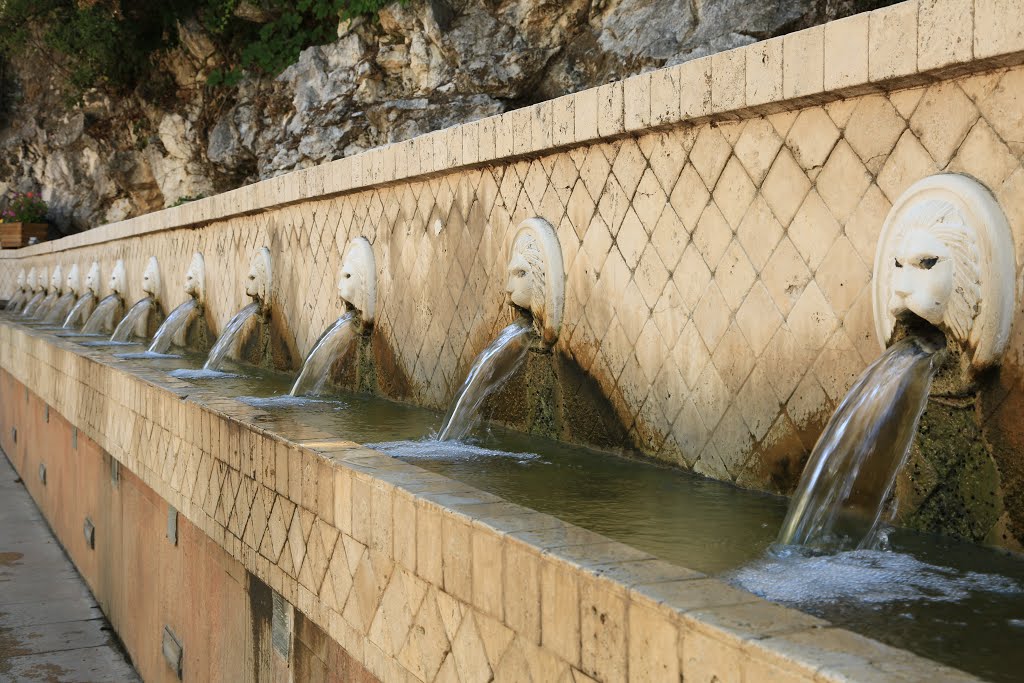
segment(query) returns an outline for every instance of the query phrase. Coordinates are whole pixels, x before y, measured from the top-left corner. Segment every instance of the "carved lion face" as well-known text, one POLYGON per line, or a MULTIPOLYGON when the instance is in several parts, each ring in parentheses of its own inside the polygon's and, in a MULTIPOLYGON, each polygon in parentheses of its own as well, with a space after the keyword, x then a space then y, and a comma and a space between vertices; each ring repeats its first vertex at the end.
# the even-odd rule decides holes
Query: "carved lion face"
POLYGON ((521 308, 532 311, 536 316, 543 313, 546 301, 544 289, 545 285, 544 260, 535 238, 530 232, 522 232, 515 241, 507 267, 507 279, 506 291, 510 296, 512 303, 521 308))
POLYGON ((37 288, 38 282, 37 273, 36 268, 32 267, 29 272, 26 279, 26 285, 28 290, 33 291, 37 288))
POLYGON ((122 260, 118 260, 114 268, 111 273, 108 284, 111 291, 118 294, 123 294, 126 283, 126 271, 124 263, 122 260))
POLYGON ((60 293, 64 284, 64 280, 61 266, 57 264, 51 274, 50 283, 50 291, 56 293, 60 293))
POLYGON ((186 273, 184 289, 188 295, 200 300, 203 298, 204 288, 205 268, 203 256, 197 252, 193 256, 188 269, 186 273))
POLYGON ((268 300, 270 277, 270 251, 264 246, 254 256, 251 262, 246 281, 246 294, 252 298, 257 299, 266 304, 268 300))
POLYGON ((374 314, 376 290, 376 272, 375 261, 371 246, 366 238, 358 237, 351 241, 346 251, 340 272, 338 291, 340 298, 360 312, 364 322, 372 321, 374 314))
POLYGON ((156 257, 150 257, 143 274, 142 288, 144 292, 153 296, 157 296, 159 291, 160 284, 159 267, 156 257))
POLYGON ((975 318, 980 294, 980 278, 975 234, 958 210, 948 202, 931 199, 906 214, 894 253, 889 310, 895 317, 908 310, 935 325, 949 330, 965 339, 975 318))
POLYGON ((96 294, 97 293, 100 281, 100 268, 98 262, 94 261, 91 265, 86 277, 85 284, 86 289, 96 294))
POLYGON ((80 270, 77 263, 70 267, 66 280, 66 288, 68 292, 73 292, 77 293, 79 291, 81 282, 80 279, 80 270))
POLYGON ((25 289, 26 283, 26 271, 23 269, 19 271, 16 279, 17 289, 21 290, 25 289))

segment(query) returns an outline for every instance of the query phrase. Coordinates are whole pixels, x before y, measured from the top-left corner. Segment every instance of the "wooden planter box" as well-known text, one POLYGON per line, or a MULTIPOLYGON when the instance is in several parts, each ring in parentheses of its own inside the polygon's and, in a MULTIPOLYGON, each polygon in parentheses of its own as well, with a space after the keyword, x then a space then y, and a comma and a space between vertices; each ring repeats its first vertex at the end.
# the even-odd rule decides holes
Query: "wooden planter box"
POLYGON ((15 223, 0 223, 0 247, 5 248, 20 248, 28 245, 30 238, 36 237, 39 242, 46 241, 48 229, 48 224, 44 223, 15 223))

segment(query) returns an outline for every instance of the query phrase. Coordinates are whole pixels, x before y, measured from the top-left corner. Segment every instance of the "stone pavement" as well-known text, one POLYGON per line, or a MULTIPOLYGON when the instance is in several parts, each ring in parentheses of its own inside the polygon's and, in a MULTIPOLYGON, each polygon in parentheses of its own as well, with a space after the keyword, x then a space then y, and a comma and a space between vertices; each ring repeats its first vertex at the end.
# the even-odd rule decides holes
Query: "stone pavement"
POLYGON ((112 630, 86 585, 56 540, 4 454, 0 451, 0 682, 30 681, 99 683, 106 682, 138 681, 139 677, 112 638, 112 630))

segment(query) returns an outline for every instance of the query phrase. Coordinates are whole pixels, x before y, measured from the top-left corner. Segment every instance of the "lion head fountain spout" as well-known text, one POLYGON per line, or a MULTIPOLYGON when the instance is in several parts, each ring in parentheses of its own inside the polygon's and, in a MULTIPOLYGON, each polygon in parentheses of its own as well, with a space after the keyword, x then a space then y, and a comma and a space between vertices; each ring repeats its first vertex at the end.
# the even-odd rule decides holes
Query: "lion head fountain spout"
POLYGON ((119 259, 115 264, 110 276, 108 284, 108 288, 111 290, 111 294, 123 298, 127 284, 127 277, 126 268, 123 260, 119 259))
POLYGON ((124 296, 127 285, 127 277, 126 268, 123 260, 119 259, 111 272, 108 284, 111 293, 100 301, 82 327, 83 334, 92 335, 97 335, 103 332, 112 332, 120 320, 124 301, 124 296))
POLYGON ((202 253, 196 252, 192 258, 185 277, 185 281, 184 290, 189 297, 201 304, 205 302, 205 261, 202 253))
POLYGON ((48 290, 45 297, 34 312, 33 317, 45 321, 47 320, 54 305, 62 295, 65 282, 61 266, 58 263, 51 272, 48 290))
POLYGON ((145 296, 134 304, 116 326, 111 337, 110 342, 121 343, 128 342, 132 336, 143 338, 147 336, 153 310, 159 314, 158 302, 161 282, 159 264, 155 256, 150 256, 143 274, 141 286, 145 296))
POLYGON ((270 305, 270 296, 272 289, 272 267, 270 251, 267 247, 263 247, 254 254, 251 261, 246 283, 246 294, 256 302, 260 304, 261 313, 269 312, 270 305))
POLYGON ((101 276, 99 262, 93 261, 85 278, 85 287, 87 291, 91 292, 94 296, 98 295, 101 276))
POLYGON ((999 363, 1008 343, 1015 300, 1015 250, 1008 222, 995 199, 985 187, 969 177, 956 174, 940 174, 918 181, 899 197, 888 214, 881 233, 874 266, 873 295, 876 334, 884 347, 894 341, 899 320, 923 320, 944 333, 968 377, 999 363))
POLYGON ((26 273, 25 269, 21 269, 17 275, 15 291, 12 294, 11 298, 8 302, 5 310, 16 313, 25 302, 28 291, 26 273))
POLYGON ((564 270, 560 244, 555 231, 551 224, 541 218, 533 217, 522 222, 513 235, 507 268, 508 279, 506 290, 514 307, 531 315, 545 344, 552 345, 558 338, 564 303, 564 270))
POLYGON ((375 315, 376 293, 376 270, 375 259, 371 245, 365 237, 356 237, 350 242, 343 259, 338 286, 338 292, 347 309, 357 311, 364 324, 372 324, 375 315))
POLYGON ((45 322, 56 325, 61 325, 74 306, 79 296, 79 290, 81 286, 80 269, 76 262, 69 269, 64 282, 63 293, 51 306, 45 318, 45 322))
MULTIPOLYGON (((100 282, 100 270, 98 262, 93 261, 88 271, 77 300, 63 320, 63 328, 69 328, 82 324, 90 317, 98 297, 98 290, 100 282)), ((73 268, 77 268, 77 264, 73 268)))

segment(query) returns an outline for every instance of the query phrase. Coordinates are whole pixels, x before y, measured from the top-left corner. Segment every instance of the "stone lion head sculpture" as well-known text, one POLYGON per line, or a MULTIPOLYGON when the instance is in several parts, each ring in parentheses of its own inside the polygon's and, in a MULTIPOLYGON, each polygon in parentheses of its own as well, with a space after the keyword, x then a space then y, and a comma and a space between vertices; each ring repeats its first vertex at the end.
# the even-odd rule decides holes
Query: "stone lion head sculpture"
POLYGON ((50 293, 60 294, 62 291, 65 283, 62 268, 58 263, 54 268, 51 274, 49 289, 50 293))
MULTIPOLYGON (((36 268, 32 267, 29 271, 26 280, 26 286, 29 291, 34 291, 38 289, 38 284, 39 280, 36 268)), ((45 272, 43 276, 45 280, 45 272)))
POLYGON ((127 277, 126 268, 123 260, 118 259, 112 271, 109 279, 108 286, 112 293, 123 297, 127 283, 127 277))
POLYGON ((990 192, 974 179, 956 174, 941 174, 926 178, 914 184, 898 198, 886 218, 876 253, 873 286, 873 300, 877 335, 883 346, 889 344, 897 318, 910 312, 942 330, 949 340, 968 350, 972 368, 980 369, 998 362, 1008 341, 1016 288, 1014 282, 1016 269, 1013 239, 1004 215, 990 192))
POLYGON ((201 303, 205 300, 205 261, 202 253, 196 252, 193 255, 185 277, 184 292, 201 303))
POLYGON ((509 249, 506 290, 514 306, 531 314, 537 323, 546 343, 553 344, 558 338, 564 302, 564 269, 559 241, 553 227, 543 219, 534 217, 523 221, 514 232, 509 249))
POLYGON ((78 294, 81 287, 80 269, 78 264, 76 263, 70 267, 66 280, 66 291, 78 294))
POLYGON ((269 306, 272 279, 271 256, 268 247, 263 247, 254 254, 251 261, 246 283, 246 294, 261 303, 265 309, 269 306))
POLYGON ((338 292, 341 299, 349 306, 360 313, 362 320, 366 323, 370 323, 374 320, 376 296, 376 266, 372 247, 365 237, 356 237, 350 241, 344 256, 338 284, 338 292))
POLYGON ((90 266, 85 279, 85 289, 95 295, 97 294, 101 279, 100 272, 100 267, 98 262, 94 261, 90 266))
POLYGON ((161 281, 159 268, 159 264, 155 256, 151 256, 148 260, 143 273, 142 284, 142 291, 156 299, 159 295, 161 281))
POLYGON ((18 274, 16 278, 16 289, 19 291, 24 291, 26 288, 26 279, 27 277, 25 269, 21 269, 18 274))

